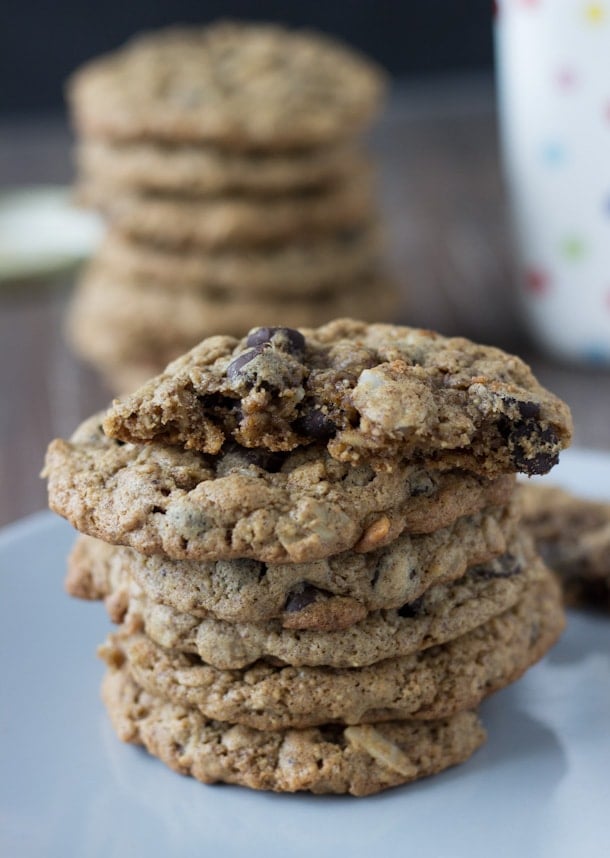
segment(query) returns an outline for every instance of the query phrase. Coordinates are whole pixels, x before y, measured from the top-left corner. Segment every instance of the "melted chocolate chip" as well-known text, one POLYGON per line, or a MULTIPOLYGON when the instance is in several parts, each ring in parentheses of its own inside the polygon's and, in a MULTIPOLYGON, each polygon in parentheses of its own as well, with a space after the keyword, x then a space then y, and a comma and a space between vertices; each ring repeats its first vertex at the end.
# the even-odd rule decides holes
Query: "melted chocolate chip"
POLYGON ((306 412, 299 417, 293 424, 295 431, 299 434, 318 440, 323 440, 332 436, 335 432, 337 428, 335 423, 326 415, 320 411, 315 409, 306 412))
POLYGON ((320 590, 309 584, 306 583, 300 586, 298 590, 292 591, 288 596, 284 608, 285 612, 294 613, 300 611, 316 601, 321 594, 320 590))
MULTIPOLYGON (((558 450, 559 440, 553 429, 549 427, 542 429, 535 418, 526 418, 514 421, 504 416, 498 422, 498 429, 507 444, 512 462, 517 470, 531 476, 545 474, 558 462, 559 454, 558 450), (532 455, 532 447, 537 447, 539 451, 532 455)), ((521 403, 521 405, 529 405, 529 403, 521 403)))
POLYGON ((423 596, 413 601, 404 605, 398 609, 398 615, 403 618, 411 618, 419 616, 422 612, 423 600, 423 596))
POLYGON ((241 374, 242 369, 252 360, 264 351, 264 347, 261 345, 254 348, 250 349, 237 356, 228 366, 226 370, 226 374, 229 379, 233 381, 238 380, 241 374))
POLYGON ((197 399, 201 405, 205 410, 224 409, 233 405, 234 401, 230 399, 218 392, 212 392, 210 393, 202 394, 197 396, 197 399))
POLYGON ((333 744, 343 745, 345 743, 344 734, 345 726, 338 724, 332 724, 328 723, 317 728, 323 740, 333 744))
POLYGON ((305 339, 299 331, 294 329, 283 327, 260 327, 249 334, 247 340, 247 347, 258 347, 273 343, 274 346, 282 351, 297 355, 303 354, 305 350, 305 339))
POLYGON ((241 458, 248 464, 252 464, 270 473, 278 473, 280 470, 288 454, 284 452, 275 452, 266 450, 262 448, 244 448, 240 450, 241 458))
POLYGON ((536 403, 525 401, 518 401, 517 407, 522 418, 527 419, 540 419, 540 406, 536 403))

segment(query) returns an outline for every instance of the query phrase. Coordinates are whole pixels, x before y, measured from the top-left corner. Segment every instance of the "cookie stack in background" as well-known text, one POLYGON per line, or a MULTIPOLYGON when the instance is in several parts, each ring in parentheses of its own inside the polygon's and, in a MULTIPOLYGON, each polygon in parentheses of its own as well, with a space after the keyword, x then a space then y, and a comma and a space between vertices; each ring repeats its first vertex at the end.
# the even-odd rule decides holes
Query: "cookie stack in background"
POLYGON ((260 789, 368 794, 434 773, 468 758, 486 737, 475 710, 484 697, 514 681, 552 646, 564 624, 559 587, 521 528, 515 473, 544 473, 551 468, 572 434, 568 408, 539 385, 523 362, 496 349, 409 328, 339 320, 317 329, 256 328, 243 341, 227 336, 206 340, 136 392, 82 426, 70 442, 54 440, 47 455, 50 505, 82 532, 71 556, 67 587, 75 597, 105 599, 111 618, 121 625, 100 650, 109 667, 102 695, 120 738, 141 744, 173 768, 205 782, 226 781, 260 789))
POLYGON ((220 23, 203 28, 175 28, 139 37, 113 54, 94 60, 74 75, 67 90, 77 133, 78 199, 102 211, 109 232, 77 288, 69 319, 69 335, 76 351, 100 370, 114 390, 131 390, 204 337, 220 332, 241 336, 254 325, 316 326, 343 314, 374 320, 390 320, 397 306, 397 294, 384 269, 373 173, 359 138, 381 107, 385 86, 384 75, 371 61, 323 36, 270 25, 220 23))
POLYGON ((592 609, 606 613, 610 611, 610 503, 580 497, 556 486, 534 483, 521 486, 520 491, 524 522, 544 560, 557 575, 562 585, 565 604, 571 607, 592 609))

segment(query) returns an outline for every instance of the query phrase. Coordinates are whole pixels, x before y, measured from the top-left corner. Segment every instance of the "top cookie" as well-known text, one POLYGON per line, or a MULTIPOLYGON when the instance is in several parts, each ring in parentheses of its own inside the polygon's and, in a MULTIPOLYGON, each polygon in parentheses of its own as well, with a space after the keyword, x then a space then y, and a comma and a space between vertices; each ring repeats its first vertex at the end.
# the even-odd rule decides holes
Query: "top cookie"
POLYGON ((139 36, 117 51, 90 62, 74 75, 67 90, 78 128, 84 134, 117 140, 156 139, 177 142, 206 142, 244 149, 301 149, 335 142, 361 129, 371 119, 381 100, 385 84, 383 72, 366 58, 320 34, 287 30, 280 26, 223 22, 206 27, 172 28, 139 36))
POLYGON ((256 328, 244 340, 220 335, 205 340, 132 395, 115 401, 104 421, 105 434, 124 441, 165 443, 216 454, 231 437, 244 447, 262 447, 274 451, 290 450, 305 444, 325 442, 332 457, 342 461, 409 459, 465 468, 488 476, 518 471, 530 474, 544 474, 557 462, 559 451, 571 441, 571 417, 566 404, 540 386, 524 362, 498 349, 413 328, 340 319, 316 329, 256 328))

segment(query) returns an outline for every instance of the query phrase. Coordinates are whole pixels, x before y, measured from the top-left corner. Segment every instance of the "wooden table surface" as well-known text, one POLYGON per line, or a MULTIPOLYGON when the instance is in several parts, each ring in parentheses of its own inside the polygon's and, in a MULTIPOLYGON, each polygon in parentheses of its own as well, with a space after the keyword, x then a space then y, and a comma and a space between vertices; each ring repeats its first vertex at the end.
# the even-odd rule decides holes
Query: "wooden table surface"
MULTIPOLYGON (((405 85, 397 89, 370 142, 379 166, 381 203, 388 230, 388 255, 404 294, 401 322, 437 329, 446 334, 459 334, 513 350, 529 361, 541 381, 569 402, 575 416, 575 444, 610 451, 610 374, 561 366, 537 353, 527 340, 514 301, 514 273, 498 154, 493 88, 489 79, 474 78, 405 85)), ((62 319, 73 278, 65 277, 45 285, 0 286, 0 526, 46 505, 45 486, 38 476, 47 443, 53 436, 68 436, 82 418, 107 404, 109 395, 94 374, 75 359, 62 339, 62 319)), ((70 134, 62 117, 42 117, 0 122, 0 189, 43 183, 68 183, 72 175, 70 134)))

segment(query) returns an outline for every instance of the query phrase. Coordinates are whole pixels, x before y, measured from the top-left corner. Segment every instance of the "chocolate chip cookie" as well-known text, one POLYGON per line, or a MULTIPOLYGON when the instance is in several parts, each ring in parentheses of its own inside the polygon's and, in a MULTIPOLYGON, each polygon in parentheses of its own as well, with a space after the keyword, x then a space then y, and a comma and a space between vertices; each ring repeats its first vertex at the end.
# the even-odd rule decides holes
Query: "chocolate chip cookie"
POLYGON ((115 52, 90 62, 72 77, 67 91, 78 130, 86 136, 114 140, 160 140, 220 144, 224 148, 252 150, 304 149, 334 143, 361 130, 377 111, 385 86, 385 76, 370 60, 322 35, 265 24, 221 22, 203 28, 172 28, 140 36, 115 52))
POLYGON ((367 464, 355 465, 333 459, 320 442, 285 454, 229 446, 217 457, 161 444, 131 444, 105 436, 99 415, 84 422, 69 442, 58 438, 49 445, 44 473, 48 478, 49 506, 82 532, 111 543, 128 545, 141 552, 189 560, 247 558, 270 562, 311 562, 348 549, 366 552, 390 543, 402 532, 429 533, 488 506, 506 504, 514 489, 514 477, 506 476, 491 480, 459 470, 444 472, 399 460, 391 470, 377 471, 367 464))
POLYGON ((533 483, 520 486, 519 490, 523 501, 524 525, 534 538, 537 548, 547 563, 558 575, 563 586, 566 603, 571 606, 588 607, 606 612, 610 611, 610 504, 578 497, 558 487, 533 483))
POLYGON ((556 640, 564 625, 560 591, 551 574, 530 586, 513 607, 450 642, 405 657, 391 658, 367 667, 345 668, 276 666, 262 660, 242 670, 220 670, 202 662, 197 656, 163 649, 141 633, 112 635, 99 652, 107 663, 115 667, 125 665, 132 678, 149 693, 181 705, 196 708, 206 717, 266 730, 307 727, 332 722, 354 724, 399 719, 437 719, 477 706, 483 698, 516 680, 531 664, 539 660, 556 640))
POLYGON ((283 451, 316 442, 326 444, 332 457, 356 463, 370 459, 408 459, 457 466, 488 475, 519 471, 529 474, 545 473, 557 462, 560 451, 571 439, 571 417, 566 404, 540 386, 525 363, 495 348, 480 346, 462 338, 447 338, 429 331, 341 319, 314 330, 267 327, 253 329, 246 338, 218 337, 207 339, 130 397, 115 402, 103 424, 108 435, 126 441, 172 443, 214 454, 231 438, 246 447, 283 451))
POLYGON ((163 371, 167 363, 181 355, 204 337, 209 337, 220 330, 240 337, 247 332, 253 322, 264 320, 283 324, 306 323, 316 324, 351 310, 358 313, 361 318, 391 319, 396 307, 396 290, 389 281, 369 276, 353 281, 351 290, 335 292, 332 288, 312 298, 287 295, 283 297, 242 296, 239 300, 227 289, 205 290, 166 288, 158 284, 132 280, 97 264, 89 267, 80 282, 68 314, 67 329, 70 340, 80 355, 101 367, 113 366, 119 359, 128 362, 156 359, 157 373, 163 371))
POLYGON ((352 284, 381 270, 380 261, 381 244, 379 231, 373 222, 357 230, 345 230, 307 239, 300 237, 293 241, 269 247, 242 249, 225 248, 212 252, 194 248, 177 250, 158 243, 129 240, 111 228, 96 255, 96 260, 103 269, 132 282, 166 287, 169 291, 193 289, 212 296, 230 291, 237 301, 254 296, 284 300, 289 297, 313 298, 332 289, 335 293, 351 291, 352 284))
POLYGON ((86 599, 109 599, 111 614, 132 595, 142 594, 149 600, 201 618, 211 616, 231 622, 261 622, 278 618, 284 628, 328 631, 341 629, 361 620, 371 611, 400 607, 417 599, 432 584, 449 582, 461 577, 469 566, 484 563, 507 551, 518 522, 516 503, 506 507, 492 508, 458 519, 446 527, 426 535, 403 534, 384 548, 366 553, 345 552, 314 562, 298 564, 266 564, 256 560, 173 561, 158 555, 145 556, 127 547, 110 545, 90 537, 80 536, 71 554, 66 587, 71 595, 86 599))
POLYGON ((167 194, 124 192, 118 195, 115 188, 92 184, 81 184, 78 193, 79 202, 99 209, 115 229, 131 240, 153 242, 176 248, 207 248, 239 247, 246 253, 249 247, 279 245, 297 238, 310 238, 344 230, 364 228, 375 209, 372 184, 367 173, 353 176, 339 184, 314 191, 288 195, 257 198, 253 196, 189 197, 167 194))
POLYGON ((243 668, 262 658, 296 666, 360 667, 400 655, 407 655, 449 640, 464 634, 514 605, 533 582, 548 579, 548 571, 538 559, 528 556, 522 545, 515 544, 510 552, 480 567, 471 567, 463 577, 455 581, 430 587, 416 600, 396 609, 370 612, 364 619, 341 630, 324 631, 286 629, 276 619, 263 623, 230 623, 210 617, 202 618, 183 613, 151 601, 144 596, 130 596, 123 606, 126 627, 144 630, 151 639, 163 647, 197 655, 207 664, 223 669, 243 668))
POLYGON ((135 191, 181 193, 187 196, 245 193, 267 196, 327 187, 367 169, 367 160, 355 147, 348 144, 332 145, 311 149, 282 152, 239 152, 212 146, 142 140, 115 142, 102 139, 86 138, 76 146, 76 159, 81 181, 116 189, 117 193, 135 191))
POLYGON ((166 702, 147 693, 134 682, 124 668, 110 670, 103 683, 103 698, 116 731, 123 741, 144 745, 148 751, 179 773, 188 774, 205 783, 225 782, 239 784, 256 789, 290 792, 305 790, 315 793, 349 793, 353 795, 367 795, 433 774, 467 759, 485 741, 486 735, 475 713, 465 712, 437 721, 391 721, 378 724, 348 726, 330 725, 302 730, 264 731, 207 719, 194 709, 166 702))

